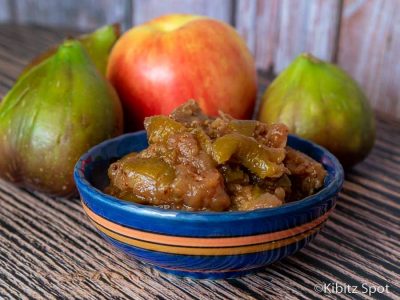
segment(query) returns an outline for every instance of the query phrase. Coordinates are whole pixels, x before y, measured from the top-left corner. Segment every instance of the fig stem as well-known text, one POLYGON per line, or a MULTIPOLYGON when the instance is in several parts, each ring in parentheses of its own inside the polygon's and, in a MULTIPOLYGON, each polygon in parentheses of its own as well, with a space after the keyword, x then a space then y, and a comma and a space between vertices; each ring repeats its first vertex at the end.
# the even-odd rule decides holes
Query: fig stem
POLYGON ((314 63, 318 63, 318 64, 323 62, 323 61, 314 56, 310 53, 304 52, 306 53, 302 53, 301 56, 310 61, 314 63))

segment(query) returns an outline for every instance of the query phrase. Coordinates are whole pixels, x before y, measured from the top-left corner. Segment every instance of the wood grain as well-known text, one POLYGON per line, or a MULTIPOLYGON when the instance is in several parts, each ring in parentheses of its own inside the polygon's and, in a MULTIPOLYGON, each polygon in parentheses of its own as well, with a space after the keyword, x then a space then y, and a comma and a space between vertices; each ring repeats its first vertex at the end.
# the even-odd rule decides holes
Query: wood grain
POLYGON ((400 64, 396 62, 399 60, 400 46, 400 3, 396 0, 370 1, 365 0, 357 1, 351 1, 345 0, 343 7, 343 12, 338 54, 339 64, 360 82, 371 102, 374 107, 398 117, 400 116, 400 90, 397 85, 400 80, 400 64))
POLYGON ((189 13, 205 15, 222 20, 236 26, 239 33, 243 36, 255 58, 257 68, 270 73, 279 73, 300 53, 306 51, 326 60, 336 62, 360 82, 374 108, 381 110, 395 116, 400 117, 400 91, 397 87, 400 77, 400 65, 397 61, 400 51, 400 2, 396 0, 383 0, 379 1, 365 0, 218 0, 211 1, 203 0, 117 0, 113 1, 105 0, 56 1, 36 0, 0 0, 0 22, 10 21, 22 24, 28 24, 69 27, 89 31, 102 25, 116 22, 121 23, 123 31, 163 14, 172 13, 189 13))
POLYGON ((133 22, 135 25, 143 23, 149 20, 162 15, 172 13, 181 13, 205 15, 211 17, 224 21, 228 23, 232 23, 232 14, 233 0, 215 0, 211 1, 203 0, 165 0, 161 1, 155 0, 149 0, 145 1, 137 0, 133 0, 133 22))
MULTIPOLYGON (((383 114, 378 114, 378 139, 370 156, 346 175, 346 180, 336 208, 326 226, 315 241, 295 255, 274 264, 255 274, 237 279, 215 281, 182 279, 160 273, 137 261, 133 261, 104 242, 84 215, 78 199, 54 199, 41 194, 27 191, 0 180, 0 299, 312 299, 398 299, 400 295, 400 222, 400 121, 383 114), (389 293, 370 296, 344 294, 320 294, 314 291, 314 285, 331 282, 361 286, 363 283, 371 286, 389 284, 389 293)), ((0 25, 0 98, 6 93, 24 65, 35 55, 47 47, 59 41, 70 32, 26 27, 0 25)), ((261 77, 262 90, 268 81, 261 77)))
POLYGON ((296 1, 294 6, 293 1, 287 0, 280 1, 276 0, 259 0, 255 1, 251 0, 238 0, 238 8, 236 12, 236 22, 237 28, 247 42, 250 48, 255 55, 258 68, 265 70, 271 69, 275 72, 279 72, 283 69, 299 54, 305 51, 310 52, 323 59, 331 61, 335 59, 337 37, 339 32, 341 0, 316 0, 312 1, 300 0, 296 1))
POLYGON ((131 0, 112 0, 114 1, 105 0, 53 1, 39 0, 16 0, 12 3, 15 7, 15 21, 21 24, 31 24, 53 26, 59 26, 73 28, 83 30, 91 30, 104 25, 112 23, 120 23, 125 30, 131 26, 131 17, 130 13, 131 7, 131 0))
POLYGON ((245 40, 249 48, 254 55, 256 60, 256 65, 258 69, 268 70, 272 70, 275 63, 276 48, 279 41, 278 28, 280 8, 280 4, 278 0, 264 1, 239 0, 238 3, 236 15, 236 27, 238 31, 245 40))
POLYGON ((11 21, 12 17, 12 5, 11 0, 0 0, 0 22, 7 22, 11 21))
POLYGON ((298 5, 293 5, 292 1, 286 0, 281 2, 281 15, 279 27, 279 40, 276 57, 276 71, 279 72, 284 68, 299 54, 304 51, 309 52, 322 59, 332 61, 334 57, 336 48, 335 46, 339 27, 340 1, 336 0, 299 1, 298 5))

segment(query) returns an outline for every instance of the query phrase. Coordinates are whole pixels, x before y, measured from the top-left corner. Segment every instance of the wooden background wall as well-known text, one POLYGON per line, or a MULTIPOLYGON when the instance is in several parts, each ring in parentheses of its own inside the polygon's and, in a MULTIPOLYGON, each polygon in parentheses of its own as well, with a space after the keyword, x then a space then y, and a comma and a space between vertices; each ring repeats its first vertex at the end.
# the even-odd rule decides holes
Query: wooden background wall
POLYGON ((0 0, 0 22, 13 22, 25 24, 60 26, 91 30, 106 23, 117 22, 122 24, 124 30, 160 15, 173 12, 202 14, 220 19, 233 25, 244 38, 256 58, 257 66, 260 70, 277 73, 287 66, 293 58, 303 51, 308 51, 319 57, 339 64, 361 84, 374 107, 400 118, 400 0, 182 0, 74 0, 70 1, 54 0, 0 0))

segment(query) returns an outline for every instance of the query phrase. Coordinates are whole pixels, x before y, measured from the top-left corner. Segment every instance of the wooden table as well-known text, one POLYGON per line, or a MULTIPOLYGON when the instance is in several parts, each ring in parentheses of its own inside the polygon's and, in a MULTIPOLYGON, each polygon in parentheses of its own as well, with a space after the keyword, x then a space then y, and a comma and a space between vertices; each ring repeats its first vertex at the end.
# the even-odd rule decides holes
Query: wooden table
MULTIPOLYGON (((400 231, 400 120, 394 120, 377 113, 377 140, 371 156, 346 175, 346 181, 336 208, 326 226, 313 243, 295 255, 268 267, 264 271, 238 279, 214 281, 201 281, 177 278, 156 271, 138 262, 133 262, 107 245, 95 231, 83 213, 78 199, 53 199, 44 195, 20 189, 4 181, 0 181, 0 298, 11 299, 29 298, 40 299, 67 298, 90 299, 175 299, 190 298, 213 299, 258 299, 273 298, 278 299, 317 298, 368 298, 363 292, 365 287, 383 286, 388 285, 388 293, 374 294, 369 298, 392 299, 400 297, 399 279, 400 243, 399 235, 400 231), (335 294, 331 287, 335 284, 357 286, 358 294, 351 294, 352 288, 335 294), (325 283, 326 293, 318 291, 325 283)), ((8 91, 24 65, 33 57, 51 45, 59 41, 68 33, 64 30, 0 25, 0 98, 8 91)))

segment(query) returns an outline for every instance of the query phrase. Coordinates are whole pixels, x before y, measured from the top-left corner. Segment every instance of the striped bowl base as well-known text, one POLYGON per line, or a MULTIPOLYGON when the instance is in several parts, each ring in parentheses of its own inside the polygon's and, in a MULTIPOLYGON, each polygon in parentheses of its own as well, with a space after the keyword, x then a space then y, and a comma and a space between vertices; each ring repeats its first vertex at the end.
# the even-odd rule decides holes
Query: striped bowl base
POLYGON ((324 225, 333 208, 314 220, 292 228, 275 232, 247 236, 227 237, 193 237, 175 236, 145 231, 117 224, 98 215, 88 208, 83 201, 83 207, 87 215, 102 237, 120 250, 139 261, 156 268, 161 271, 179 276, 189 277, 199 279, 218 279, 236 277, 255 271, 280 259, 296 252, 311 241, 324 225))
POLYGON ((238 277, 263 270, 267 266, 285 257, 293 254, 301 249, 314 239, 321 227, 307 237, 292 244, 272 250, 240 255, 212 256, 174 255, 146 250, 122 243, 108 236, 102 232, 98 231, 100 235, 116 249, 121 251, 136 262, 137 261, 165 273, 180 277, 187 277, 195 279, 209 279, 213 280, 220 279, 225 279, 238 277))
POLYGON ((309 155, 323 164, 328 174, 324 182, 324 187, 317 193, 299 201, 288 203, 279 207, 245 212, 192 212, 168 210, 138 204, 117 199, 102 192, 107 183, 107 169, 111 162, 133 151, 139 151, 147 147, 147 140, 145 132, 135 132, 102 143, 92 149, 80 159, 75 168, 74 177, 81 196, 83 208, 93 225, 105 239, 123 252, 141 262, 165 272, 180 276, 202 279, 220 279, 240 276, 257 270, 294 253, 311 241, 324 225, 334 208, 337 196, 343 182, 343 170, 336 158, 324 149, 312 143, 293 136, 289 137, 288 142, 291 147, 309 155))

